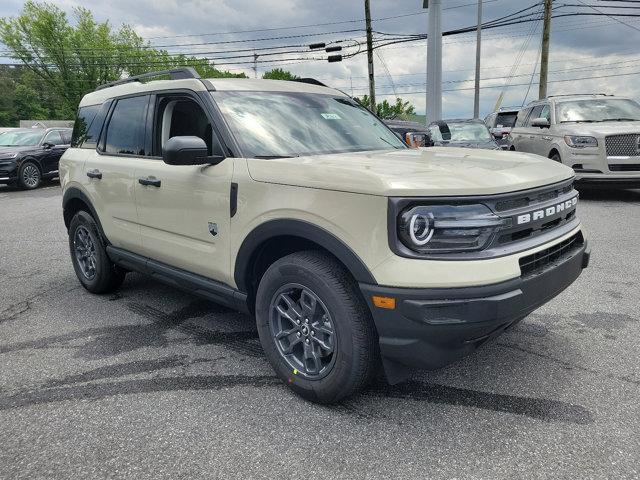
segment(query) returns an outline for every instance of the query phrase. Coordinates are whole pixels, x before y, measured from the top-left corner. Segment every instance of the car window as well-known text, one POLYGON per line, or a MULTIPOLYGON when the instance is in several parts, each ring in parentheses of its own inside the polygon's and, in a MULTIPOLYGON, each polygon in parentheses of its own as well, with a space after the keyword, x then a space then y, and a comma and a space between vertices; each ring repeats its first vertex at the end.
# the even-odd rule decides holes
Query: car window
POLYGON ((544 118, 548 121, 550 122, 551 121, 550 114, 550 109, 548 104, 545 104, 540 114, 540 118, 544 118))
POLYGON ((9 131, 0 135, 0 146, 38 146, 43 136, 43 129, 34 129, 32 130, 27 130, 9 131))
POLYGON ((79 108, 71 137, 71 146, 77 148, 95 149, 97 145, 98 139, 111 103, 110 100, 102 105, 92 105, 79 108))
POLYGON ((64 144, 64 142, 61 135, 61 132, 56 130, 57 131, 52 131, 48 133, 45 137, 43 141, 43 143, 49 143, 55 145, 60 145, 64 144))
POLYGON ((570 122, 591 122, 614 121, 635 121, 640 120, 640 105, 632 100, 623 99, 599 98, 597 99, 590 99, 566 101, 560 102, 556 104, 556 119, 557 123, 570 122))
POLYGON ((490 141, 492 137, 486 125, 479 123, 451 122, 447 122, 445 126, 444 121, 442 127, 434 125, 429 128, 433 140, 439 142, 481 142, 490 141))
POLYGON ((145 155, 145 123, 148 101, 149 96, 142 96, 123 98, 118 100, 115 106, 107 127, 104 146, 104 152, 114 154, 125 154, 142 156, 145 155))
POLYGON ((516 121, 517 116, 517 112, 505 112, 497 114, 497 118, 495 122, 492 126, 513 127, 516 121))
POLYGON ((65 145, 69 145, 71 141, 71 131, 69 130, 65 130, 60 132, 63 140, 63 142, 65 145))
POLYGON ((220 142, 214 132, 211 122, 200 105, 193 100, 185 97, 169 96, 158 98, 157 105, 155 123, 154 155, 161 156, 166 141, 175 136, 196 136, 202 138, 207 145, 208 155, 223 155, 223 150, 220 142))
POLYGON ((544 106, 545 105, 536 105, 531 111, 529 116, 526 122, 526 126, 530 126, 532 121, 537 118, 539 118, 541 113, 544 106))
POLYGON ((532 109, 531 107, 518 111, 515 127, 523 127, 528 118, 530 113, 532 109))

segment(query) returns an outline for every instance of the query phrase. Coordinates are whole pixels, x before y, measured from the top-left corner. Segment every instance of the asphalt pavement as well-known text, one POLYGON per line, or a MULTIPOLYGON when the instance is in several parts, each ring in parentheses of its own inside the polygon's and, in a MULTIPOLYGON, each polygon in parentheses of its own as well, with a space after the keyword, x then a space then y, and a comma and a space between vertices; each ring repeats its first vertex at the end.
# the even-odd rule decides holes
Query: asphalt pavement
POLYGON ((116 294, 93 296, 79 286, 70 262, 59 185, 53 184, 31 193, 0 186, 0 478, 224 478, 346 478, 580 478, 639 478, 640 474, 640 191, 581 192, 579 212, 592 247, 592 264, 570 288, 501 337, 460 362, 435 372, 417 372, 408 382, 392 387, 380 384, 338 406, 324 407, 305 402, 279 383, 262 355, 253 319, 132 273, 116 294))

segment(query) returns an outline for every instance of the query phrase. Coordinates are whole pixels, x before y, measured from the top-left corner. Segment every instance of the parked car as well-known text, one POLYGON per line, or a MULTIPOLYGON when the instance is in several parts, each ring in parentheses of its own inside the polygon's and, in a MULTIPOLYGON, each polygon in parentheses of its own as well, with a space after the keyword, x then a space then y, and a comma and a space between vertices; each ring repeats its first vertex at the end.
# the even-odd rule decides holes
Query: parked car
POLYGON ((490 133, 489 130, 482 120, 476 119, 451 119, 431 122, 428 127, 433 145, 438 146, 491 149, 496 150, 501 148, 496 142, 490 133))
POLYGON ((51 128, 47 129, 13 129, 0 134, 0 184, 16 184, 25 189, 34 189, 39 187, 43 180, 58 176, 58 163, 62 155, 69 146, 72 132, 71 128, 51 128))
POLYGON ((572 167, 576 174, 576 180, 582 185, 615 186, 626 188, 640 188, 640 105, 632 99, 599 94, 586 95, 560 95, 533 102, 519 112, 516 124, 508 138, 511 150, 533 153, 543 156, 572 167))
POLYGON ((426 125, 417 122, 398 120, 385 120, 386 125, 404 141, 408 145, 415 148, 432 146, 433 144, 430 137, 429 131, 426 125))
POLYGON ((82 98, 72 144, 60 162, 64 222, 68 230, 71 261, 80 284, 97 295, 118 289, 128 271, 136 271, 236 309, 255 314, 260 341, 267 358, 282 382, 310 401, 333 403, 364 388, 374 377, 381 362, 390 383, 405 380, 410 367, 438 368, 457 360, 510 327, 571 284, 589 262, 589 252, 576 211, 578 199, 571 168, 531 155, 510 152, 409 148, 375 116, 341 91, 309 83, 255 79, 202 79, 189 68, 134 77, 109 84, 82 98), (139 82, 163 74, 175 79, 139 82))
POLYGON ((486 117, 484 121, 497 143, 503 148, 508 147, 507 137, 515 123, 520 107, 502 107, 497 111, 490 114, 486 117))

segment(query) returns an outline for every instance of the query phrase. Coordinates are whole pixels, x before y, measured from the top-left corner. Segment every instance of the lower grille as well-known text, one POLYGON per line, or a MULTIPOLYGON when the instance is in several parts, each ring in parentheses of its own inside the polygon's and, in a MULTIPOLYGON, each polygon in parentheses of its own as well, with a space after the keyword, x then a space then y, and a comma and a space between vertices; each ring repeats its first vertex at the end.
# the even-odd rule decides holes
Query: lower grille
POLYGON ((609 170, 612 171, 640 171, 640 164, 610 164, 609 166, 609 170))
POLYGON ((551 264, 568 256, 583 245, 584 241, 582 233, 578 233, 567 239, 553 246, 533 254, 521 258, 519 262, 522 276, 524 277, 538 274, 551 264))
POLYGON ((636 156, 640 155, 640 134, 623 134, 621 135, 613 135, 605 137, 606 152, 608 156, 636 156))

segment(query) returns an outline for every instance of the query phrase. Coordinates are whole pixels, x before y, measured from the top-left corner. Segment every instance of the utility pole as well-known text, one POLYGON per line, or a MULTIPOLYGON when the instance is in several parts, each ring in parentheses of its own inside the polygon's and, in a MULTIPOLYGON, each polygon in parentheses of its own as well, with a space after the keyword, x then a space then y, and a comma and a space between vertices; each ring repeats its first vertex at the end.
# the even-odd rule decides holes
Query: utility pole
POLYGON ((540 71, 539 94, 539 98, 543 99, 547 97, 547 81, 548 73, 549 51, 552 6, 553 0, 544 0, 544 21, 542 41, 540 71))
POLYGON ((258 55, 254 52, 253 58, 253 62, 254 78, 257 78, 257 69, 258 71, 257 65, 258 55))
POLYGON ((374 68, 373 59, 372 31, 371 24, 370 0, 365 0, 365 16, 366 24, 367 46, 368 69, 369 87, 370 106, 370 110, 375 113, 376 111, 375 88, 374 68))
POLYGON ((426 123, 442 119, 442 36, 441 13, 441 6, 442 0, 424 0, 423 8, 428 8, 427 57, 426 92, 426 123))
POLYGON ((474 118, 480 118, 480 75, 481 53, 481 39, 482 17, 482 0, 478 0, 478 8, 477 31, 476 54, 475 77, 475 85, 474 108, 474 118))

